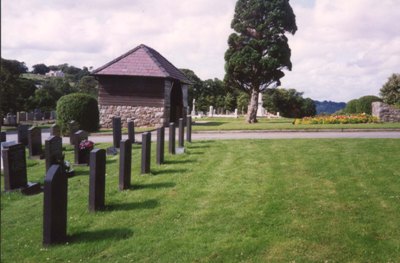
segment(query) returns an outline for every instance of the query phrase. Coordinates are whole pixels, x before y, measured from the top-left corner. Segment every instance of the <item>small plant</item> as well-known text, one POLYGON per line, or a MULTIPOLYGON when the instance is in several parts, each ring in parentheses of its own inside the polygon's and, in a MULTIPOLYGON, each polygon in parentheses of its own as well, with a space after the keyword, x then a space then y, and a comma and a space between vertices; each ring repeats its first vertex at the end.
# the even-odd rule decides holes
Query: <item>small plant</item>
POLYGON ((84 140, 80 142, 79 147, 80 150, 85 150, 89 151, 93 150, 94 146, 94 143, 92 141, 88 140, 84 140))
POLYGON ((294 123, 295 125, 302 124, 346 124, 367 123, 377 123, 378 119, 377 118, 367 114, 357 114, 353 115, 333 115, 323 116, 309 117, 305 117, 301 119, 295 119, 294 123))

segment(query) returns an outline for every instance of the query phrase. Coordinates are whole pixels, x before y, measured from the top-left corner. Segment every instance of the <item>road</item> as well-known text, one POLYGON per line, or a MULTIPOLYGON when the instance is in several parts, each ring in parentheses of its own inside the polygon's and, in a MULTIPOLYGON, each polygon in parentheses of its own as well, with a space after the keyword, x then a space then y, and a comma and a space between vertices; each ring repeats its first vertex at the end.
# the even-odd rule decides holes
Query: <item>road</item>
MULTIPOLYGON (((395 138, 400 139, 400 131, 350 131, 352 132, 344 131, 320 131, 316 132, 282 131, 277 132, 271 131, 225 131, 221 132, 192 132, 192 140, 203 140, 248 139, 296 139, 300 138, 309 139, 334 138, 395 138)), ((112 135, 98 135, 94 136, 89 136, 89 140, 90 140, 96 143, 107 143, 112 142, 112 135)), ((17 135, 13 133, 11 134, 7 134, 7 141, 17 141, 17 135)), ((45 131, 42 134, 42 139, 43 143, 49 137, 49 133, 45 131)), ((137 141, 141 141, 141 134, 136 134, 135 139, 137 141)), ((69 143, 69 137, 63 137, 63 143, 69 143)), ((156 132, 152 132, 152 140, 156 141, 156 132)), ((166 129, 165 139, 168 140, 168 130, 166 129)), ((126 139, 128 135, 123 135, 121 139, 126 139)))

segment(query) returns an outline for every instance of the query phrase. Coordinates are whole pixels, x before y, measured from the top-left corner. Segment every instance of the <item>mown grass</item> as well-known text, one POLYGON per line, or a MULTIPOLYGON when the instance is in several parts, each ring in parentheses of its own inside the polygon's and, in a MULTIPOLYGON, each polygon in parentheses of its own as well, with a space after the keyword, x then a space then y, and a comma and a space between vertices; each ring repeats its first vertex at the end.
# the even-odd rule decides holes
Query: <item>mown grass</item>
MULTIPOLYGON (((166 156, 166 165, 160 166, 152 165, 152 174, 139 176, 140 149, 136 145, 133 150, 132 189, 122 192, 118 190, 118 157, 107 157, 106 196, 106 211, 95 213, 88 213, 88 167, 76 167, 77 176, 69 179, 68 206, 68 244, 42 248, 42 225, 43 195, 23 196, 18 193, 1 193, 1 262, 8 262, 359 262, 400 262, 400 139, 297 139, 285 140, 197 141, 188 145, 186 155, 166 156)), ((44 181, 44 162, 28 160, 29 180, 34 181, 44 181)), ((72 148, 66 147, 67 159, 72 160, 72 148)), ((109 145, 96 145, 103 148, 109 145)))
POLYGON ((294 125, 293 122, 295 120, 286 118, 276 119, 258 118, 258 123, 250 124, 246 123, 243 117, 239 118, 208 118, 194 119, 193 131, 218 131, 241 130, 316 130, 333 129, 337 130, 344 129, 344 130, 351 129, 400 129, 400 123, 380 123, 358 124, 308 124, 294 125))

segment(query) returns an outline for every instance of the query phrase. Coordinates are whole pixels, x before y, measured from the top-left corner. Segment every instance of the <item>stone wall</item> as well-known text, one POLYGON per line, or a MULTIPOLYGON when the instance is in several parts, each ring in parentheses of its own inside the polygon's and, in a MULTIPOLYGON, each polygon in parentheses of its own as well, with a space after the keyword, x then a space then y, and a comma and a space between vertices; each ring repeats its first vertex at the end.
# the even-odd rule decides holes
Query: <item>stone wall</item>
POLYGON ((122 124, 125 128, 127 125, 127 119, 129 118, 135 120, 135 127, 160 127, 164 126, 166 119, 165 121, 164 107, 156 107, 134 106, 121 106, 99 105, 100 117, 100 126, 103 128, 112 128, 112 116, 120 116, 122 124))
POLYGON ((380 121, 387 122, 400 122, 400 109, 397 109, 391 106, 381 102, 373 102, 372 105, 372 116, 377 117, 380 121))

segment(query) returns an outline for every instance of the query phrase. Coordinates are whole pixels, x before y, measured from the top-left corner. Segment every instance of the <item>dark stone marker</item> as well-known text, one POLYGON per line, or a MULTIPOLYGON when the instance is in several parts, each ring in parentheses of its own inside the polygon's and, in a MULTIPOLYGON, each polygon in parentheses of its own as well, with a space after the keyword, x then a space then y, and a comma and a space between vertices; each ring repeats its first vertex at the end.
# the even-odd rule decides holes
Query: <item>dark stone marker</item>
POLYGON ((29 112, 28 114, 27 112, 27 117, 28 121, 33 121, 34 117, 34 113, 33 112, 29 112))
POLYGON ((42 142, 41 129, 38 127, 31 127, 28 131, 28 144, 29 156, 30 158, 36 156, 41 156, 43 152, 42 147, 42 142))
POLYGON ((53 120, 57 119, 56 118, 56 112, 55 111, 51 111, 50 115, 50 119, 53 120))
POLYGON ((3 142, 7 141, 6 140, 6 132, 0 132, 0 143, 3 142))
POLYGON ((43 116, 45 120, 49 120, 50 118, 50 112, 44 112, 44 115, 43 116))
POLYGON ((135 143, 135 134, 134 121, 129 119, 128 119, 127 123, 128 129, 128 139, 133 143, 135 143))
POLYGON ((130 188, 131 176, 131 172, 132 150, 132 145, 131 141, 129 139, 125 140, 120 141, 120 156, 119 177, 119 189, 122 190, 128 189, 130 188))
POLYGON ((57 124, 53 124, 50 128, 50 136, 61 136, 61 132, 60 128, 57 124))
POLYGON ((58 136, 52 136, 45 140, 45 158, 46 172, 47 172, 51 165, 57 164, 61 165, 63 161, 62 144, 62 138, 58 136))
POLYGON ((113 146, 116 148, 120 148, 120 145, 119 145, 122 138, 121 122, 121 118, 119 117, 113 117, 112 121, 113 127, 113 146))
POLYGON ((191 116, 187 116, 187 120, 186 122, 187 126, 186 131, 186 138, 187 142, 192 142, 191 136, 192 132, 192 118, 191 116))
POLYGON ((63 171, 62 165, 52 165, 46 175, 44 185, 44 198, 43 221, 43 245, 47 246, 59 243, 65 243, 67 240, 67 200, 68 180, 66 175, 63 171))
POLYGON ((69 124, 70 143, 71 145, 75 145, 75 134, 78 130, 79 129, 79 125, 78 123, 74 121, 70 121, 69 124))
POLYGON ((35 112, 34 115, 34 119, 35 121, 39 121, 42 120, 43 115, 42 114, 41 112, 35 112))
POLYGON ((165 135, 165 131, 164 127, 162 127, 157 129, 157 145, 156 158, 156 162, 159 166, 160 165, 164 163, 164 151, 165 135))
POLYGON ((184 123, 183 118, 180 118, 179 120, 179 124, 178 141, 178 146, 182 148, 184 147, 184 123))
POLYGON ((169 153, 171 154, 175 154, 175 125, 172 121, 169 125, 169 153))
POLYGON ((88 164, 89 162, 89 156, 90 152, 89 151, 81 150, 79 148, 80 142, 88 139, 88 134, 86 131, 80 130, 76 132, 75 131, 74 138, 75 145, 74 143, 74 157, 75 164, 88 164))
POLYGON ((146 132, 142 134, 142 145, 141 172, 143 174, 150 173, 151 153, 151 134, 150 132, 146 132))
POLYGON ((3 145, 4 149, 2 151, 2 156, 4 163, 3 162, 4 174, 4 191, 10 191, 23 188, 27 186, 27 171, 25 150, 25 146, 19 143, 17 144, 13 144, 5 146, 3 145))
POLYGON ((90 152, 90 167, 89 190, 89 211, 93 212, 104 208, 105 204, 105 183, 106 161, 106 151, 103 149, 95 149, 90 152))
POLYGON ((18 143, 21 143, 25 146, 29 145, 28 144, 28 132, 29 126, 27 125, 19 125, 17 131, 18 139, 18 143))

